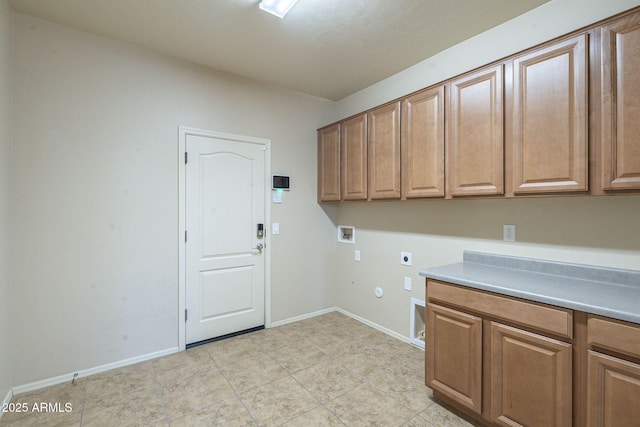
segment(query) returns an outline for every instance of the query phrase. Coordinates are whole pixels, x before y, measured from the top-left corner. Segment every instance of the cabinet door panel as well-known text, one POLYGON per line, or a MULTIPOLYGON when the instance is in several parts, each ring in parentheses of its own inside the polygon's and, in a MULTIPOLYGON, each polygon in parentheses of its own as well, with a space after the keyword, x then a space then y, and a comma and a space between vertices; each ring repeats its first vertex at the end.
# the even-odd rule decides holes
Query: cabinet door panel
POLYGON ((427 342, 426 377, 427 383, 430 387, 478 413, 481 413, 482 346, 482 319, 478 317, 434 304, 427 304, 427 342))
POLYGON ((588 408, 587 423, 588 427, 615 426, 626 426, 637 425, 640 419, 640 365, 602 354, 589 350, 588 361, 588 408))
POLYGON ((368 175, 369 179, 368 188, 369 199, 385 199, 400 198, 400 102, 378 108, 368 113, 368 175))
POLYGON ((402 198, 439 197, 444 197, 444 134, 444 86, 440 86, 416 94, 404 100, 402 106, 402 198))
POLYGON ((569 191, 584 191, 588 190, 587 169, 588 162, 587 69, 587 35, 582 35, 514 59, 513 145, 514 161, 514 194, 569 191))
POLYGON ((322 202, 325 201, 340 201, 340 123, 318 131, 318 200, 322 202))
POLYGON ((341 176, 341 193, 342 200, 365 200, 367 197, 367 135, 366 114, 363 114, 343 122, 341 128, 342 171, 341 176))
POLYGON ((504 139, 503 124, 504 120, 503 99, 503 65, 462 77, 450 83, 449 116, 447 143, 447 157, 448 191, 451 196, 484 195, 496 195, 504 193, 504 139))
POLYGON ((570 426, 572 421, 572 348, 569 344, 522 330, 492 322, 491 327, 491 419, 500 425, 511 426, 570 426))
POLYGON ((640 117, 640 50, 640 12, 601 27, 602 89, 602 185, 605 190, 628 189, 640 189, 640 117))

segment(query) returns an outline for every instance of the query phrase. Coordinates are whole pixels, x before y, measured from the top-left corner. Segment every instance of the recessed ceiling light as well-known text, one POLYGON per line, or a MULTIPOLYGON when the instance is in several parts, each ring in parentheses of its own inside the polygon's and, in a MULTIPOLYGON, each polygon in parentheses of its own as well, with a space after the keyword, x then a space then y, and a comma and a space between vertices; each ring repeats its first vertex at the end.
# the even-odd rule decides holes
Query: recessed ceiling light
POLYGON ((284 18, 284 16, 288 13, 298 0, 262 0, 259 4, 260 9, 264 11, 274 15, 280 18, 284 18))

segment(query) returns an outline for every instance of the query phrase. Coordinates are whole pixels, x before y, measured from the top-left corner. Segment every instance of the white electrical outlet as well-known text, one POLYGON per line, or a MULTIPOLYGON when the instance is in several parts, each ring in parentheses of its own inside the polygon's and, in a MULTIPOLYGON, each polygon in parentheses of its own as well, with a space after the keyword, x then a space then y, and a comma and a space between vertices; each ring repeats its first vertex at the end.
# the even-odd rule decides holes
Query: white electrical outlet
POLYGON ((404 277, 404 289, 408 291, 411 291, 412 289, 412 279, 409 277, 404 277))
POLYGON ((402 265, 412 266, 412 254, 408 252, 401 252, 401 257, 400 261, 402 265))
POLYGON ((504 241, 515 242, 516 240, 516 226, 514 225, 509 225, 505 224, 504 226, 503 224, 503 239, 504 241))
POLYGON ((355 250, 354 253, 354 260, 356 261, 360 261, 361 259, 360 254, 360 250, 355 250))

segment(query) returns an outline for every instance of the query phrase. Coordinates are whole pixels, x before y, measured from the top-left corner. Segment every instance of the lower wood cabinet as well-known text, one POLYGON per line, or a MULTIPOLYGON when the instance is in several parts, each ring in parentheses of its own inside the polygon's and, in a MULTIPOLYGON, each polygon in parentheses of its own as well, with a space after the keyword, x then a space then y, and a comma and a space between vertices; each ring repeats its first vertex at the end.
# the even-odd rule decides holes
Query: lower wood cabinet
POLYGON ((488 425, 519 426, 571 426, 573 418, 572 375, 573 344, 572 311, 494 294, 428 279, 426 301, 427 318, 426 341, 426 384, 433 389, 436 398, 440 399, 488 425))
POLYGON ((588 357, 587 406, 587 426, 592 427, 635 426, 640 425, 640 325, 606 318, 598 316, 590 315, 588 321, 588 357))
POLYGON ((589 351, 588 360, 589 377, 588 384, 588 409, 587 422, 589 427, 604 426, 630 426, 640 424, 640 365, 593 351, 589 351))
POLYGON ((481 413, 482 355, 482 318, 433 304, 430 308, 427 320, 427 336, 431 337, 432 345, 427 346, 428 358, 432 360, 427 369, 427 382, 436 390, 477 413, 481 413))
POLYGON ((501 426, 570 426, 572 418, 572 345, 567 343, 523 330, 491 322, 491 419, 501 426))
POLYGON ((631 323, 433 280, 427 278, 426 301, 426 385, 433 389, 435 398, 489 426, 559 426, 617 427, 640 426, 640 324, 631 323))

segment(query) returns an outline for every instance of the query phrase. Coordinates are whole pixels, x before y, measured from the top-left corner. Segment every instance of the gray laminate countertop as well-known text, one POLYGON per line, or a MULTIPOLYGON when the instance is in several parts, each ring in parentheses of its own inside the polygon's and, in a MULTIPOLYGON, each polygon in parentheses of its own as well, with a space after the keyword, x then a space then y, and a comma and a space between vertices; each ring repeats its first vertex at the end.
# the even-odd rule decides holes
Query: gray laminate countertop
POLYGON ((640 323, 640 271, 568 263, 465 251, 462 262, 428 269, 420 271, 420 276, 465 286, 472 288, 549 304, 636 323, 640 323))

